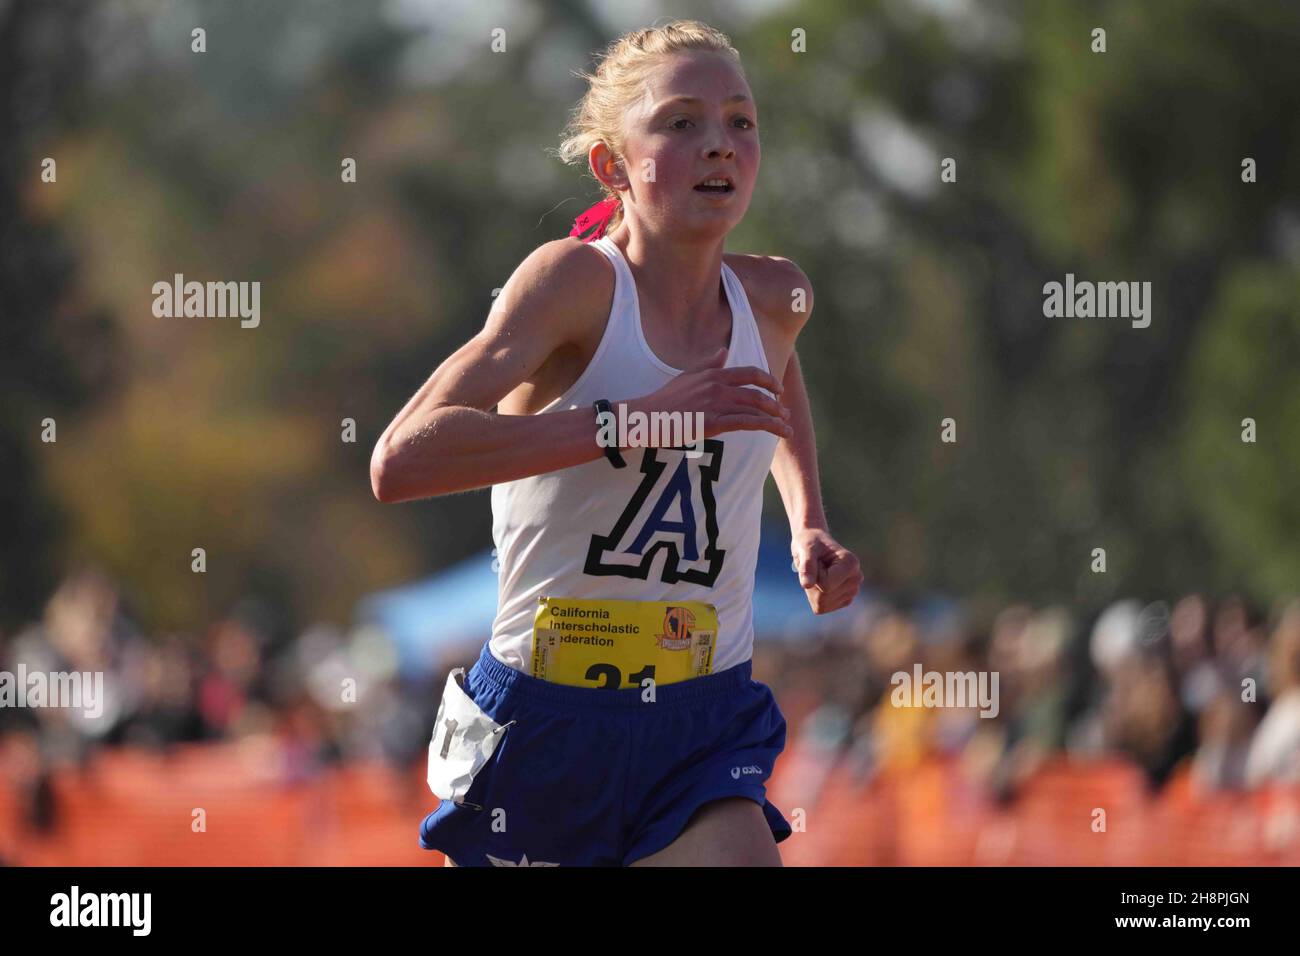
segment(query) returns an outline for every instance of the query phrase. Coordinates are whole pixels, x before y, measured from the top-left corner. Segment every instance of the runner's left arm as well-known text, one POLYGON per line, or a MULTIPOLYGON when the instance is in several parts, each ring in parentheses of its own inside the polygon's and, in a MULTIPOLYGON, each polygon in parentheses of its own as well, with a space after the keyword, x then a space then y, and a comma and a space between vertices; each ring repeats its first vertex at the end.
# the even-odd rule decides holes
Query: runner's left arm
POLYGON ((765 281, 758 283, 766 313, 776 320, 772 328, 787 339, 790 354, 782 378, 782 401, 790 410, 791 435, 780 439, 771 466, 790 523, 792 562, 814 614, 826 614, 847 606, 855 598, 864 579, 857 556, 837 542, 829 531, 821 497, 815 434, 807 392, 795 343, 812 312, 813 292, 810 281, 798 266, 787 259, 772 256, 769 260, 775 267, 765 272, 765 281))
POLYGON ((792 350, 783 381, 782 401, 791 411, 789 422, 793 430, 793 436, 779 440, 771 469, 784 504, 793 535, 805 529, 828 530, 820 492, 815 436, 809 403, 797 352, 792 350))
POLYGON ((816 454, 816 445, 809 403, 797 354, 792 350, 783 381, 782 399, 791 411, 792 436, 779 440, 771 469, 785 505, 791 528, 791 553, 805 594, 815 614, 824 614, 846 607, 855 598, 864 579, 857 556, 837 542, 829 532, 822 504, 816 454))

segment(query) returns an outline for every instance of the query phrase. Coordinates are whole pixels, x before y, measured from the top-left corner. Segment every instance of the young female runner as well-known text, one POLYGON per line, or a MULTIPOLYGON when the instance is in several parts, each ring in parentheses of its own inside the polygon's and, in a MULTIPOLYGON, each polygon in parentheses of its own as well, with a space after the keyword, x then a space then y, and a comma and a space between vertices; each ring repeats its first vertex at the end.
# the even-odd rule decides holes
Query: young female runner
POLYGON ((831 538, 821 509, 811 418, 793 345, 813 306, 808 278, 786 258, 724 254, 724 240, 746 213, 760 164, 757 112, 737 54, 724 34, 693 20, 632 32, 608 47, 573 118, 559 156, 587 164, 608 197, 580 217, 571 237, 546 243, 527 257, 504 287, 482 330, 444 362, 385 430, 372 455, 371 484, 379 501, 396 502, 491 486, 494 537, 500 563, 499 606, 492 633, 471 670, 450 673, 429 750, 429 783, 443 801, 421 826, 421 846, 444 851, 449 865, 781 865, 776 845, 792 827, 764 793, 787 728, 769 688, 751 678, 753 589, 764 481, 773 472, 790 520, 794 559, 814 613, 827 613, 851 603, 862 581, 857 558, 831 538), (682 437, 618 449, 597 442, 606 400, 627 412, 703 414, 703 441, 682 437))

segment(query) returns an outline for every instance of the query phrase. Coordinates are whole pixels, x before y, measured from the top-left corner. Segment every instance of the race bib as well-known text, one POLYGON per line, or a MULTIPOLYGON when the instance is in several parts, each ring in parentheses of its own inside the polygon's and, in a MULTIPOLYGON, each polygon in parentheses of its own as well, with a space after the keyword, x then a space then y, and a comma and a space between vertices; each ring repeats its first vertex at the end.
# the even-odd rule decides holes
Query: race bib
POLYGON ((500 725, 481 709, 458 683, 457 677, 465 675, 465 667, 450 670, 435 721, 428 750, 427 781, 432 792, 441 799, 461 803, 477 775, 495 751, 503 732, 510 724, 500 725))
POLYGON ((669 602, 542 597, 534 620, 531 676, 561 684, 609 689, 639 688, 647 678, 660 686, 710 674, 717 637, 717 611, 712 604, 694 601, 669 602))

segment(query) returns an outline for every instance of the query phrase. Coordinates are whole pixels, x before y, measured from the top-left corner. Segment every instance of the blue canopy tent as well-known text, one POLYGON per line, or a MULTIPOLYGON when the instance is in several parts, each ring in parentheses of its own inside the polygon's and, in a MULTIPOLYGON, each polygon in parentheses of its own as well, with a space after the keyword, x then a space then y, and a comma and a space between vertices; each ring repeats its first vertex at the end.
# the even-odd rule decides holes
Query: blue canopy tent
MULTIPOLYGON (((362 623, 379 626, 395 643, 402 672, 410 676, 427 675, 441 649, 482 643, 488 637, 497 608, 498 578, 493 568, 494 556, 489 549, 422 580, 372 594, 358 603, 357 616, 362 623)), ((764 522, 755 572, 754 621, 756 641, 798 641, 850 627, 860 595, 856 604, 827 615, 814 615, 791 564, 789 527, 775 522, 764 522)))

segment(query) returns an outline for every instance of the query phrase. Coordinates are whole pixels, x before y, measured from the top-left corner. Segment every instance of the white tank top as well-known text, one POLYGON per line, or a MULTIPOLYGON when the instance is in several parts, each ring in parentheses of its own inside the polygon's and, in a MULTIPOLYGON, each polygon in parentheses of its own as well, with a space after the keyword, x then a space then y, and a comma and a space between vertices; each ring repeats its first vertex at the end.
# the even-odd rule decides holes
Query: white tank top
MULTIPOLYGON (((704 439, 704 454, 690 459, 682 449, 622 448, 626 467, 617 469, 605 458, 492 486, 493 535, 499 563, 498 607, 489 644, 490 653, 507 665, 528 672, 534 618, 541 596, 659 601, 704 601, 717 607, 719 633, 712 666, 715 674, 751 658, 753 641, 752 603, 764 486, 779 439, 771 432, 739 430, 704 439)), ((642 331, 638 298, 633 276, 618 246, 606 236, 589 243, 611 261, 617 279, 604 335, 589 365, 565 393, 534 414, 583 408, 592 412, 592 441, 597 430, 592 402, 605 397, 614 405, 656 391, 681 373, 653 354, 642 331)), ((761 338, 742 283, 725 261, 720 272, 733 319, 726 367, 754 366, 770 372, 761 338)))

